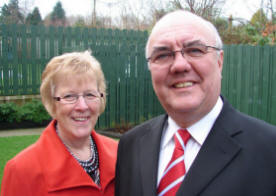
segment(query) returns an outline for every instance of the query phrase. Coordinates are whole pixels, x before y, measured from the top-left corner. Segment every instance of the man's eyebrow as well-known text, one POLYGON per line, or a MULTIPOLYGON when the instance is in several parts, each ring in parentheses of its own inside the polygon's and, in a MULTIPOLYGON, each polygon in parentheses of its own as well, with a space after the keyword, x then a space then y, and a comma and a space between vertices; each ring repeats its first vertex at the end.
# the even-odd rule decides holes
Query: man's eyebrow
POLYGON ((204 45, 204 43, 200 40, 196 40, 183 44, 184 48, 185 47, 196 45, 204 45))
POLYGON ((158 47, 154 47, 152 53, 154 53, 160 51, 166 51, 170 50, 170 48, 166 46, 156 46, 158 47))

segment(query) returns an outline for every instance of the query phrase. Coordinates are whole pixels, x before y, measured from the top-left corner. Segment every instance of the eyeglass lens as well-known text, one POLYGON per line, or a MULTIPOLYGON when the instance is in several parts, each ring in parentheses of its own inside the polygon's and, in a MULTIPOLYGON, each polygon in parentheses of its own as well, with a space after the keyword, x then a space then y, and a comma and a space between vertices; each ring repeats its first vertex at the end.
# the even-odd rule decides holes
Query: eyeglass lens
POLYGON ((162 49, 154 51, 152 55, 149 59, 151 62, 152 63, 158 64, 160 65, 169 64, 173 62, 175 58, 176 53, 179 52, 181 53, 183 57, 189 60, 192 59, 196 58, 201 57, 207 53, 208 53, 208 49, 209 47, 215 49, 217 48, 209 46, 199 44, 197 45, 193 45, 185 47, 184 47, 180 50, 173 51, 166 49, 162 49))

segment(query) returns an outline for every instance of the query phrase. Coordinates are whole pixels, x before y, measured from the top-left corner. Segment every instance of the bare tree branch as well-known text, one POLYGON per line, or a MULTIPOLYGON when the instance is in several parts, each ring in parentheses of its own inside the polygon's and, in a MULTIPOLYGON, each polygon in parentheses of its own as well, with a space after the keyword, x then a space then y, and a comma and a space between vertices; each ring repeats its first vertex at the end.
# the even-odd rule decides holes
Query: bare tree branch
POLYGON ((179 9, 185 9, 190 11, 207 19, 210 19, 215 18, 219 14, 222 7, 225 3, 225 0, 200 0, 202 1, 194 0, 174 0, 172 3, 174 8, 179 9))

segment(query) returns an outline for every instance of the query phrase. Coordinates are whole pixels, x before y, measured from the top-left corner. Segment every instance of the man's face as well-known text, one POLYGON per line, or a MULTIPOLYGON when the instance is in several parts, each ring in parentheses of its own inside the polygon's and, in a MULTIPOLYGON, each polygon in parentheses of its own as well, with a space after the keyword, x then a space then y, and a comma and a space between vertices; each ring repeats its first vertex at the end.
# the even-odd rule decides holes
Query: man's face
MULTIPOLYGON (((171 117, 177 122, 179 126, 188 127, 199 120, 210 111, 216 102, 220 93, 221 83, 221 76, 223 60, 223 51, 217 51, 209 48, 207 53, 199 57, 185 58, 186 54, 183 57, 180 52, 176 52, 174 61, 171 63, 161 65, 151 62, 149 66, 153 85, 155 92, 164 108, 171 117)), ((161 49, 176 51, 181 50, 185 46, 192 44, 201 44, 211 46, 215 46, 215 38, 211 31, 200 23, 192 22, 176 19, 175 22, 160 27, 154 31, 150 38, 148 50, 150 56, 155 52, 161 49)))

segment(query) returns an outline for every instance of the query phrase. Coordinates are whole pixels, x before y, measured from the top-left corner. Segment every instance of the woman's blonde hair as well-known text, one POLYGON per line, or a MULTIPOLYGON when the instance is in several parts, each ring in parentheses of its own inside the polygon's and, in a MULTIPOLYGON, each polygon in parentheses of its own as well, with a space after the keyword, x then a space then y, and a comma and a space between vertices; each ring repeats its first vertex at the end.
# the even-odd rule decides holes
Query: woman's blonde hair
POLYGON ((63 77, 69 75, 75 75, 82 78, 92 77, 96 78, 97 86, 99 93, 102 93, 104 95, 101 98, 100 114, 104 111, 106 103, 106 85, 104 75, 100 63, 96 59, 96 58, 92 56, 90 51, 85 51, 83 52, 78 52, 66 53, 62 55, 52 58, 46 66, 42 74, 42 79, 40 88, 40 92, 43 104, 46 109, 50 115, 54 118, 55 114, 54 99, 53 99, 55 91, 56 82, 59 77, 63 77))

